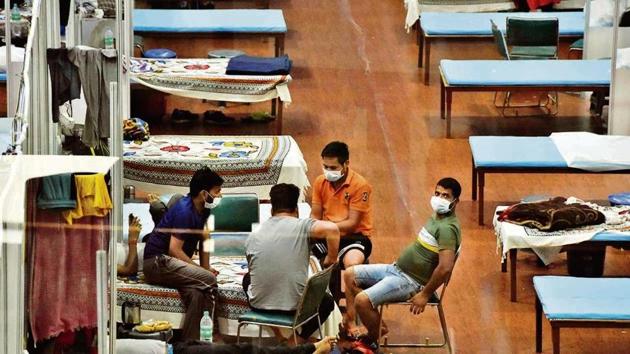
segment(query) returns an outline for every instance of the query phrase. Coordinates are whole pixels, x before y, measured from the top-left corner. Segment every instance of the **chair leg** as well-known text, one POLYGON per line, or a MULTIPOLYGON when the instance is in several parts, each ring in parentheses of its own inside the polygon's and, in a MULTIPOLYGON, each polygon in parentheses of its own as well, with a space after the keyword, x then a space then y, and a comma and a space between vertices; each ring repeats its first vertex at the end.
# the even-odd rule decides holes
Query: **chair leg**
POLYGON ((323 333, 321 325, 321 320, 319 316, 319 313, 317 317, 318 321, 318 328, 320 339, 324 339, 323 333))
POLYGON ((297 336, 297 332, 295 326, 293 329, 292 327, 293 333, 294 342, 296 346, 298 345, 297 336))
POLYGON ((262 344, 262 330, 263 326, 259 324, 258 327, 259 325, 258 341, 258 345, 261 346, 262 344))
POLYGON ((238 327, 237 328, 237 334, 236 343, 239 344, 240 340, 240 335, 241 327, 244 325, 239 323, 238 327))
POLYGON ((443 334, 444 342, 444 343, 447 347, 449 353, 452 353, 452 349, 451 347, 449 334, 444 312, 443 309, 441 302, 437 307, 441 325, 443 334))

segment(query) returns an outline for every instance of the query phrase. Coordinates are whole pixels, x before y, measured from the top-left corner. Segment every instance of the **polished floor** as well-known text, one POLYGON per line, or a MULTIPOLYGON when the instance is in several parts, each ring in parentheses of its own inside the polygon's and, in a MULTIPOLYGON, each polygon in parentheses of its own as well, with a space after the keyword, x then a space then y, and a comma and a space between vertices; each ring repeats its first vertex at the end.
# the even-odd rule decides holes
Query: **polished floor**
MULTIPOLYGON (((501 272, 493 228, 477 226, 477 205, 471 201, 471 161, 467 138, 471 135, 547 135, 555 131, 602 131, 601 121, 589 118, 587 101, 575 95, 560 94, 560 114, 556 117, 500 118, 492 103, 492 94, 458 93, 453 98, 453 139, 444 139, 445 124, 439 117, 438 58, 497 58, 492 42, 487 40, 438 42, 432 48, 434 66, 430 86, 422 85, 420 71, 416 66, 417 48, 413 34, 406 34, 403 25, 405 13, 402 0, 271 0, 272 8, 282 8, 289 28, 285 49, 294 62, 293 82, 290 86, 293 102, 285 111, 284 132, 297 140, 309 165, 309 178, 314 179, 320 171, 319 156, 322 147, 331 140, 343 140, 350 145, 352 167, 372 182, 375 226, 373 262, 392 262, 403 247, 411 241, 430 213, 429 198, 438 179, 444 176, 457 177, 464 189, 457 211, 463 226, 463 250, 445 299, 445 309, 454 348, 458 353, 534 353, 534 298, 531 277, 538 274, 566 274, 565 256, 547 268, 537 266, 534 257, 524 253, 519 256, 518 303, 510 303, 508 275, 501 272)), ((558 195, 603 200, 609 193, 630 190, 630 177, 616 176, 492 175, 486 183, 486 224, 495 206, 533 194, 558 195)), ((566 353, 627 353, 630 349, 630 334, 622 329, 562 330, 562 350, 566 353)), ((204 56, 212 46, 238 47, 257 54, 272 53, 271 43, 258 40, 212 42, 200 39, 185 42, 162 38, 146 40, 148 44, 169 44, 182 56, 204 56)), ((392 334, 409 340, 413 336, 435 338, 437 327, 431 312, 415 317, 394 311, 386 317, 392 334)), ((220 130, 201 123, 183 130, 166 123, 150 127, 153 133, 179 131, 188 134, 271 134, 274 126, 241 124, 229 130, 220 130)), ((608 249, 605 276, 630 275, 630 257, 626 251, 608 249)), ((168 108, 187 107, 200 113, 210 107, 194 101, 168 98, 168 108)), ((551 352, 550 327, 544 323, 544 352, 551 352)), ((414 353, 418 350, 385 350, 394 353, 414 353)), ((422 352, 439 352, 443 350, 426 350, 422 352)))

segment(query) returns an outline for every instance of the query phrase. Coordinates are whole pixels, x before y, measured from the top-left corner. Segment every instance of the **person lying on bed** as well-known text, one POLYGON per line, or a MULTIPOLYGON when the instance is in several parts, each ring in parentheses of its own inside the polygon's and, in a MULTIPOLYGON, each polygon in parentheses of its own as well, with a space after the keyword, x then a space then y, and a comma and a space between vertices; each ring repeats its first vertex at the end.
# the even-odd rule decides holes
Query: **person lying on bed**
MULTIPOLYGON (((129 230, 127 240, 127 249, 122 244, 118 243, 118 256, 117 275, 124 277, 136 276, 138 272, 142 272, 144 266, 138 259, 143 259, 145 243, 144 243, 150 234, 146 235, 140 243, 139 236, 142 229, 139 218, 132 214, 129 214, 129 230)), ((172 196, 167 204, 164 204, 156 194, 147 194, 147 200, 150 205, 149 211, 151 215, 154 225, 158 225, 168 208, 174 205, 180 199, 185 197, 179 193, 172 196)))
MULTIPOLYGON (((332 222, 315 220, 311 218, 298 219, 298 200, 300 196, 300 189, 295 185, 282 183, 272 187, 270 193, 272 209, 272 217, 260 225, 259 229, 250 233, 245 244, 249 271, 243 279, 243 287, 246 293, 251 307, 258 311, 269 313, 294 314, 298 306, 308 278, 310 241, 323 240, 330 249, 323 265, 327 266, 336 262, 339 242, 339 228, 332 222)), ((297 338, 290 338, 287 343, 306 343, 311 335, 318 329, 318 321, 316 317, 303 325, 297 338)), ((319 305, 319 318, 323 323, 335 307, 333 299, 327 294, 319 305)), ((281 335, 276 331, 276 338, 281 335)))
POLYGON ((204 166, 195 172, 190 182, 189 194, 179 200, 171 207, 167 211, 165 215, 147 238, 144 253, 143 269, 146 282, 150 284, 176 288, 179 292, 186 309, 182 331, 183 339, 199 339, 200 330, 199 326, 203 311, 212 309, 213 296, 217 287, 216 276, 217 272, 209 265, 209 253, 203 251, 203 241, 209 236, 204 233, 204 227, 210 214, 210 209, 217 205, 212 201, 220 196, 223 180, 218 174, 204 166), (200 257, 200 264, 193 262, 191 257, 198 249, 200 257))
POLYGON ((461 191, 461 185, 453 178, 443 178, 437 184, 430 203, 434 213, 422 228, 413 242, 404 249, 395 263, 391 264, 356 265, 346 270, 345 275, 347 311, 344 316, 341 336, 355 336, 364 331, 355 325, 355 316, 357 313, 368 334, 361 335, 359 340, 373 350, 378 349, 379 314, 378 307, 384 303, 407 301, 411 302, 410 311, 416 315, 423 312, 428 300, 434 293, 449 277, 453 269, 457 251, 461 243, 461 229, 455 210, 461 191))

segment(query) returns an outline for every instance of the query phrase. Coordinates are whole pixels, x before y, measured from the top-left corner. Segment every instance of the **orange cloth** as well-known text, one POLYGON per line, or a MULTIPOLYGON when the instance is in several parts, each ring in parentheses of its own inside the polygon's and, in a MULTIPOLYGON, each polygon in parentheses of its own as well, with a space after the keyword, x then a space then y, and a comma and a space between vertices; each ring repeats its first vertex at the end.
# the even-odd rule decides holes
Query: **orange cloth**
POLYGON ((73 219, 79 219, 85 216, 94 216, 103 217, 107 215, 112 208, 112 204, 103 174, 93 174, 91 175, 75 175, 76 192, 77 200, 77 205, 75 209, 63 212, 63 217, 69 224, 73 224, 73 219))
POLYGON ((332 183, 327 180, 321 174, 315 181, 313 187, 312 203, 321 205, 323 213, 322 216, 324 220, 335 222, 346 220, 348 218, 350 210, 355 210, 361 212, 361 219, 356 229, 352 233, 360 233, 366 236, 370 236, 372 232, 372 216, 371 199, 372 187, 362 176, 348 168, 348 175, 342 186, 335 190, 332 183))

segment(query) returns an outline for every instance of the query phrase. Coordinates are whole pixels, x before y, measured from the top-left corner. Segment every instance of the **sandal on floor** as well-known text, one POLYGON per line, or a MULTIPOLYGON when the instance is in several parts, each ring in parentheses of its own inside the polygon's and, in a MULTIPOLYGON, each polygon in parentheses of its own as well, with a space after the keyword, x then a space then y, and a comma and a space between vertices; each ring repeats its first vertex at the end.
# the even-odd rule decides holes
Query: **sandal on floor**
POLYGON ((256 112, 249 114, 251 115, 242 119, 243 122, 256 123, 267 123, 267 122, 275 120, 275 118, 270 114, 266 112, 256 112))
POLYGON ((223 125, 227 125, 231 124, 235 122, 234 118, 226 116, 223 112, 219 111, 206 111, 203 115, 204 121, 205 121, 212 124, 223 125))
POLYGON ((181 124, 194 122, 198 120, 198 115, 194 114, 187 110, 184 110, 174 109, 171 115, 171 119, 173 123, 177 124, 181 124))

